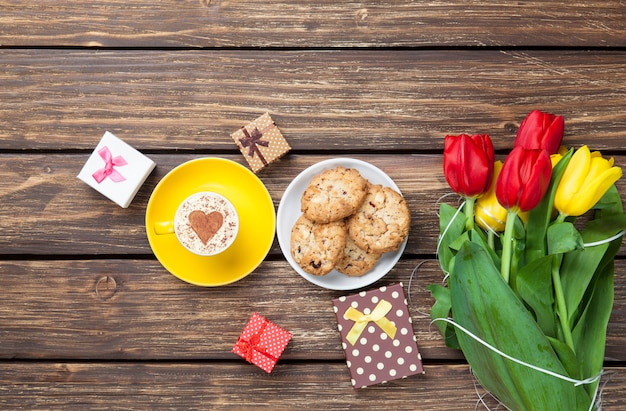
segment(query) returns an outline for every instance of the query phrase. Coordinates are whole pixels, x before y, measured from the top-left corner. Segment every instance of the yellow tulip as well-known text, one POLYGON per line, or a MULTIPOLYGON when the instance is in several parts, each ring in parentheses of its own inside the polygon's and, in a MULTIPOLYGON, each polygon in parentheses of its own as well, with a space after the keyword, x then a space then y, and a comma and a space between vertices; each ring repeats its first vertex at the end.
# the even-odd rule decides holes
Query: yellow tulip
POLYGON ((498 203, 495 192, 496 182, 503 165, 502 161, 495 161, 491 187, 477 199, 474 212, 475 216, 475 222, 485 230, 491 230, 497 232, 501 232, 504 230, 507 217, 507 210, 498 203))
POLYGON ((580 216, 593 207, 605 193, 622 175, 621 168, 613 166, 614 158, 604 159, 598 151, 591 153, 587 146, 581 146, 573 155, 565 171, 557 188, 554 202, 557 209, 563 216, 580 216))

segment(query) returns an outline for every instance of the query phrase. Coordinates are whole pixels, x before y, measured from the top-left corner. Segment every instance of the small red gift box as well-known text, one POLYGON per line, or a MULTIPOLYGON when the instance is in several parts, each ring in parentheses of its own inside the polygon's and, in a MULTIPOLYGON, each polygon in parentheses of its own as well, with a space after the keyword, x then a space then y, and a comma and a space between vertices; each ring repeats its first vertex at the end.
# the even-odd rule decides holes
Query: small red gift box
POLYGON ((272 371, 282 353, 292 337, 291 333, 278 326, 257 313, 253 313, 247 324, 232 350, 232 352, 236 354, 269 373, 272 371))

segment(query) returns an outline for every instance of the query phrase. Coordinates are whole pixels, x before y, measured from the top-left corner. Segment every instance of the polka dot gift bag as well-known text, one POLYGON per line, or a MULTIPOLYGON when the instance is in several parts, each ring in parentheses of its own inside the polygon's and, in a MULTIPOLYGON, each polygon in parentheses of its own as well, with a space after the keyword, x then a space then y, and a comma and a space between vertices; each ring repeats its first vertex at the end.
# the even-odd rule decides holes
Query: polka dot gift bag
POLYGON ((334 299, 333 303, 348 367, 354 388, 359 388, 424 373, 420 354, 418 350, 402 284, 399 283, 334 299))

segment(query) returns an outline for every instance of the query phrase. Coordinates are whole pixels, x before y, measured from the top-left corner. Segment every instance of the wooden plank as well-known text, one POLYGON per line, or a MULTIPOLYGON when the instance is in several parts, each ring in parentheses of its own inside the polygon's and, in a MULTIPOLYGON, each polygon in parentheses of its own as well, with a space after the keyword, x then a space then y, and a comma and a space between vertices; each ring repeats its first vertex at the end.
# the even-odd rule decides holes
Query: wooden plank
POLYGON ((96 3, 88 1, 24 3, 17 0, 1 0, 0 44, 6 46, 163 47, 357 47, 406 46, 624 46, 626 35, 626 15, 622 2, 615 0, 575 1, 477 2, 455 1, 440 2, 390 1, 335 2, 327 1, 272 2, 271 6, 252 0, 239 1, 207 0, 179 2, 173 8, 170 4, 144 0, 129 2, 109 0, 96 3))
MULTIPOLYGON (((284 261, 266 261, 250 275, 239 282, 224 287, 204 288, 190 285, 169 274, 155 260, 63 260, 59 261, 0 261, 0 287, 3 291, 3 303, 0 309, 0 359, 133 360, 229 360, 236 357, 230 351, 251 314, 256 311, 292 332, 293 338, 283 355, 284 359, 297 361, 320 360, 342 361, 344 357, 331 300, 354 292, 323 289, 303 279, 284 261)), ((425 286, 441 283, 443 275, 435 260, 426 260, 414 274, 414 270, 423 260, 402 259, 391 272, 371 287, 398 282, 404 283, 419 349, 426 361, 434 362, 463 359, 460 352, 446 348, 438 331, 428 318, 433 301, 425 286)), ((614 308, 608 331, 606 358, 608 363, 626 361, 626 284, 616 280, 614 308)), ((626 273, 626 261, 617 260, 616 278, 623 278, 626 273)))
MULTIPOLYGON (((145 231, 145 211, 150 194, 156 185, 168 172, 181 163, 202 156, 194 155, 151 155, 157 166, 137 195, 128 209, 123 209, 76 178, 88 156, 87 154, 0 155, 0 220, 3 224, 0 239, 0 255, 90 255, 151 254, 145 231)), ((445 181, 442 170, 442 157, 438 155, 365 155, 349 156, 367 161, 383 170, 395 181, 406 198, 412 213, 412 221, 406 253, 435 255, 439 230, 437 214, 439 198, 451 191, 445 181)), ((284 191, 295 177, 306 168, 318 162, 335 156, 304 156, 289 154, 287 158, 261 172, 258 176, 266 186, 277 208, 284 191)), ((240 154, 221 156, 242 163, 246 162, 240 154)), ((626 193, 626 179, 618 181, 619 192, 626 193)), ((626 164, 626 157, 616 156, 616 165, 626 164)), ((272 254, 281 254, 275 241, 272 254)))
MULTIPOLYGON (((134 260, 28 261, 0 262, 0 285, 6 292, 0 320, 0 356, 4 358, 139 359, 233 359, 231 349, 253 311, 259 312, 292 332, 294 337, 284 354, 285 358, 303 360, 344 359, 331 300, 346 293, 323 289, 304 280, 283 261, 265 261, 253 274, 232 285, 215 288, 202 288, 186 284, 168 273, 156 261, 134 260)), ((461 358, 456 352, 444 349, 436 328, 429 326, 424 299, 428 297, 423 278, 416 279, 416 285, 411 288, 416 331, 424 358, 461 358)), ((416 260, 404 262, 384 279, 390 282, 403 281, 407 285, 416 260)), ((438 282, 440 277, 433 262, 425 273, 431 281, 438 282)))
MULTIPOLYGON (((3 224, 0 239, 0 255, 92 255, 151 254, 145 231, 145 211, 150 194, 158 182, 173 168, 200 155, 149 155, 158 164, 128 209, 123 209, 76 178, 89 154, 28 154, 0 155, 0 220, 3 224)), ((412 220, 406 254, 435 254, 439 228, 437 214, 439 198, 451 192, 445 181, 442 170, 442 155, 390 155, 359 155, 350 157, 367 161, 383 170, 396 182, 407 201, 412 214, 412 220)), ((258 176, 267 188, 277 208, 284 191, 297 175, 311 165, 334 156, 304 156, 288 153, 288 157, 262 171, 258 176)), ((239 155, 219 156, 245 164, 243 157, 239 155)), ((626 193, 626 179, 621 179, 617 185, 621 193, 626 193)), ((626 165, 626 157, 616 156, 617 165, 626 165)), ((270 253, 281 255, 276 240, 270 253)))
POLYGON ((562 114, 566 119, 566 143, 575 146, 588 144, 599 150, 626 150, 626 55, 625 51, 441 50, 357 50, 315 51, 243 50, 237 51, 207 50, 189 51, 0 49, 0 124, 0 150, 91 150, 107 129, 141 150, 195 150, 201 152, 236 152, 230 134, 265 111, 270 112, 296 152, 307 150, 342 152, 440 152, 445 134, 488 133, 499 150, 509 150, 520 122, 532 108, 562 114))
MULTIPOLYGON (((485 392, 477 386, 466 365, 426 365, 424 374, 358 390, 351 388, 345 363, 279 363, 270 376, 246 363, 99 363, 30 362, 25 363, 9 363, 0 370, 0 405, 4 409, 31 409, 36 408, 72 410, 97 409, 274 409, 315 409, 424 410, 449 411, 483 409, 479 403, 479 395, 485 392)), ((602 393, 603 410, 621 410, 626 406, 626 368, 609 368, 610 378, 602 393)), ((498 403, 487 397, 485 403, 495 410, 498 403)))

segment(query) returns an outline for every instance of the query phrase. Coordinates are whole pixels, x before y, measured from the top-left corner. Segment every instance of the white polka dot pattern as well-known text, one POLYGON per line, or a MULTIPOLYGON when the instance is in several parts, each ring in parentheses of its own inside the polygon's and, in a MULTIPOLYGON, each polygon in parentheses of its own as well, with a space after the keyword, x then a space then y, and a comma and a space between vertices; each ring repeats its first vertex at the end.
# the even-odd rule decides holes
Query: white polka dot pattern
POLYGON ((356 388, 361 388, 417 374, 423 374, 422 360, 418 350, 402 284, 400 283, 348 296, 343 296, 333 300, 334 310, 336 316, 352 384, 356 388), (379 301, 384 299, 394 306, 385 317, 396 326, 398 331, 394 338, 390 338, 376 323, 371 322, 367 325, 353 346, 346 341, 348 331, 352 328, 354 321, 344 319, 344 314, 349 307, 357 309, 364 313, 373 311, 379 301))
POLYGON ((275 124, 268 112, 243 127, 231 135, 252 170, 256 173, 288 152, 291 148, 281 132, 275 124))
POLYGON ((276 325, 264 317, 257 313, 253 313, 250 319, 232 350, 232 352, 236 354, 269 373, 271 372, 282 353, 292 337, 291 333, 276 325))

